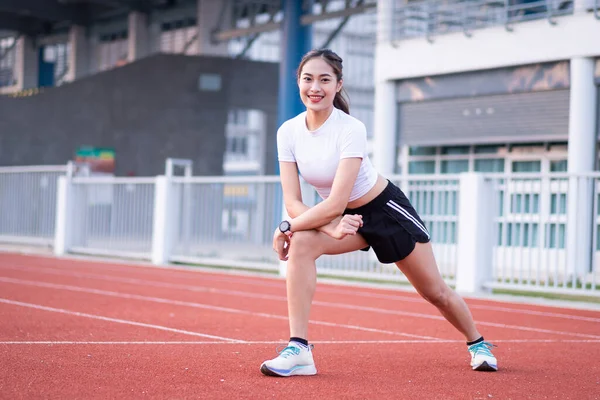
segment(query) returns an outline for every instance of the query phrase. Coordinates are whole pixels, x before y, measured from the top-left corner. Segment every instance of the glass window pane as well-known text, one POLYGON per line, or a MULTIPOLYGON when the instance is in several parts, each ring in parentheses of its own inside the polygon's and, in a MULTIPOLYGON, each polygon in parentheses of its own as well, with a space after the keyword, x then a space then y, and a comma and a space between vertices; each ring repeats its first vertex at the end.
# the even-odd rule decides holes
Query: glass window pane
POLYGON ((512 172, 523 173, 536 172, 540 172, 541 170, 541 161, 513 161, 512 164, 512 172))
POLYGON ((550 171, 553 172, 567 172, 567 169, 568 165, 567 160, 560 160, 558 161, 551 161, 550 164, 550 171))
POLYGON ((539 213, 539 194, 534 194, 533 197, 533 208, 532 213, 535 214, 539 213))
POLYGON ((435 173, 435 161, 409 161, 409 174, 431 174, 435 173))
POLYGON ((503 228, 502 230, 503 226, 501 222, 499 225, 498 223, 498 239, 497 244, 498 242, 498 246, 502 246, 503 244, 503 240, 502 236, 503 228))
POLYGON ((475 162, 474 168, 476 172, 487 172, 491 173, 498 172, 504 172, 504 159, 476 159, 475 162))
POLYGON ((421 156, 436 155, 436 147, 409 147, 409 155, 421 156))
POLYGON ((565 224, 561 224, 559 225, 558 236, 558 246, 560 249, 564 249, 565 247, 565 224))
POLYGON ((474 151, 475 154, 496 154, 498 153, 500 148, 504 148, 504 146, 492 145, 482 145, 478 146, 475 146, 474 151))
POLYGON ((445 155, 452 155, 469 154, 469 146, 452 146, 450 147, 443 147, 441 152, 445 155))
POLYGON ((468 160, 443 160, 441 163, 441 173, 451 173, 451 174, 464 172, 468 172, 468 160))

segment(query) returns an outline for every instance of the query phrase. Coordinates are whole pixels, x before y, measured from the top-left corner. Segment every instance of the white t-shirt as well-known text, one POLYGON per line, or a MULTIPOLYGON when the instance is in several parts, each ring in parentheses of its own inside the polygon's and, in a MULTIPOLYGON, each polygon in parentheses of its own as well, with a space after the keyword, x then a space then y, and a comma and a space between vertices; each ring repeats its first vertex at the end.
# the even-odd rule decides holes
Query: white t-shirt
POLYGON ((329 196, 340 159, 357 157, 362 159, 360 169, 350 196, 349 201, 355 200, 363 196, 375 185, 378 175, 368 157, 366 127, 362 122, 338 109, 334 108, 332 113, 321 127, 314 131, 309 131, 306 125, 306 111, 282 124, 277 133, 278 160, 285 162, 295 162, 302 177, 315 188, 321 197, 325 199, 329 196))

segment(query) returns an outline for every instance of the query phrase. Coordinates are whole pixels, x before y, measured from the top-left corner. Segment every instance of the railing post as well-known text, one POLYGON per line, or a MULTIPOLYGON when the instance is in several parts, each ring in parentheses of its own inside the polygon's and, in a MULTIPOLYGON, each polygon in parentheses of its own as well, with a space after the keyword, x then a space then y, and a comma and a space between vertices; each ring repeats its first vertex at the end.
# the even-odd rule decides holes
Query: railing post
POLYGON ((474 173, 463 173, 460 178, 459 201, 459 211, 456 276, 456 291, 466 293, 476 293, 484 290, 484 283, 491 279, 493 264, 492 258, 493 238, 493 214, 495 209, 493 205, 493 185, 480 174, 474 173))
POLYGON ((179 219, 172 216, 178 216, 173 212, 177 206, 175 188, 171 180, 168 176, 156 176, 154 200, 153 226, 152 245, 152 263, 159 265, 168 263, 171 254, 174 236, 176 235, 177 231, 176 227, 179 219))
POLYGON ((72 199, 73 195, 73 184, 70 176, 59 176, 57 184, 57 191, 56 214, 55 225, 54 248, 54 254, 59 256, 67 253, 72 244, 72 221, 73 203, 72 199))

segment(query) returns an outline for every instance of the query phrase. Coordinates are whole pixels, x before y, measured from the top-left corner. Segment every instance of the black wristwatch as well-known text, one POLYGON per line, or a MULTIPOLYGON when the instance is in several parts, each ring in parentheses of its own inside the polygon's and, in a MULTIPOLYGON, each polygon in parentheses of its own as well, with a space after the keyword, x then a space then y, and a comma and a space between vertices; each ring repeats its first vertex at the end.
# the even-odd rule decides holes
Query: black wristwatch
POLYGON ((289 221, 285 220, 283 220, 279 225, 279 230, 283 233, 289 236, 292 232, 291 231, 291 225, 289 221))

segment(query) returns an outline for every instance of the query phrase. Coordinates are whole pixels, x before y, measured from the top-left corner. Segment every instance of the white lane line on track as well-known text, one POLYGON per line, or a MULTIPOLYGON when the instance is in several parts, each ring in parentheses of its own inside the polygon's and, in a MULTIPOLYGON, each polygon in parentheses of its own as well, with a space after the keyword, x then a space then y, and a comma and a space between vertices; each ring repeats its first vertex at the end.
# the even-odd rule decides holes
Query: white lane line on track
MULTIPOLYGON (((287 319, 287 317, 264 313, 259 313, 236 309, 167 299, 161 298, 114 292, 76 286, 54 284, 42 282, 0 277, 0 282, 26 285, 98 294, 103 295, 169 304, 201 308, 219 311, 244 314, 270 318, 287 319)), ((390 315, 406 316, 441 321, 447 321, 442 316, 394 310, 387 310, 378 308, 327 302, 313 301, 313 305, 371 312, 390 315)), ((531 327, 483 321, 475 321, 478 325, 532 332, 570 336, 595 339, 600 339, 600 336, 575 332, 561 331, 531 327)), ((347 325, 311 320, 310 323, 327 326, 340 327, 371 332, 398 335, 422 339, 441 340, 438 338, 392 331, 381 330, 354 325, 347 325)), ((257 294, 251 293, 249 297, 285 301, 285 297, 268 295, 264 296, 257 294)), ((235 295, 232 291, 213 289, 208 292, 235 295)))
MULTIPOLYGON (((238 296, 285 301, 285 296, 266 295, 247 292, 222 289, 215 289, 210 287, 161 282, 143 279, 122 277, 91 273, 66 271, 61 268, 32 267, 28 266, 21 267, 3 266, 0 269, 23 270, 33 270, 53 275, 78 277, 159 287, 180 289, 199 292, 212 292, 238 296)), ((590 322, 600 322, 600 318, 589 317, 560 313, 548 312, 506 307, 482 305, 469 305, 469 308, 492 311, 497 311, 522 315, 530 315, 590 322)), ((329 293, 387 300, 417 303, 423 303, 426 301, 421 298, 356 291, 351 288, 347 290, 331 288, 321 286, 317 289, 317 293, 329 293)), ((283 283, 256 282, 234 276, 226 278, 202 275, 202 279, 232 283, 248 283, 258 286, 284 288, 283 283)))
MULTIPOLYGON (((233 342, 187 341, 0 341, 0 345, 229 345, 233 344, 240 345, 279 345, 286 343, 282 341, 249 341, 241 343, 233 342)), ((435 342, 427 340, 380 340, 374 341, 362 340, 338 341, 316 340, 309 343, 314 344, 344 345, 369 344, 379 345, 384 344, 451 344, 464 344, 464 340, 440 340, 435 342)), ((600 340, 557 340, 535 339, 528 339, 514 340, 509 339, 505 340, 494 340, 493 344, 500 343, 572 343, 591 344, 600 343, 600 340)))
MULTIPOLYGON (((76 286, 55 284, 17 279, 12 278, 0 277, 0 282, 48 288, 53 289, 73 291, 122 298, 153 302, 158 303, 191 307, 238 314, 269 318, 273 319, 288 320, 287 316, 266 313, 254 312, 238 309, 209 305, 201 303, 189 302, 168 299, 155 297, 116 292, 76 286)), ((429 336, 412 334, 401 332, 369 328, 357 325, 341 324, 322 321, 310 320, 309 323, 318 325, 377 333, 395 335, 434 341, 443 340, 439 338, 429 336)))
POLYGON ((30 303, 23 302, 2 298, 0 298, 0 303, 3 303, 18 306, 31 308, 46 311, 60 313, 110 322, 118 323, 122 324, 154 329, 188 335, 214 339, 237 343, 244 343, 246 341, 195 332, 171 328, 159 325, 149 324, 127 320, 113 318, 97 315, 73 311, 30 303))

